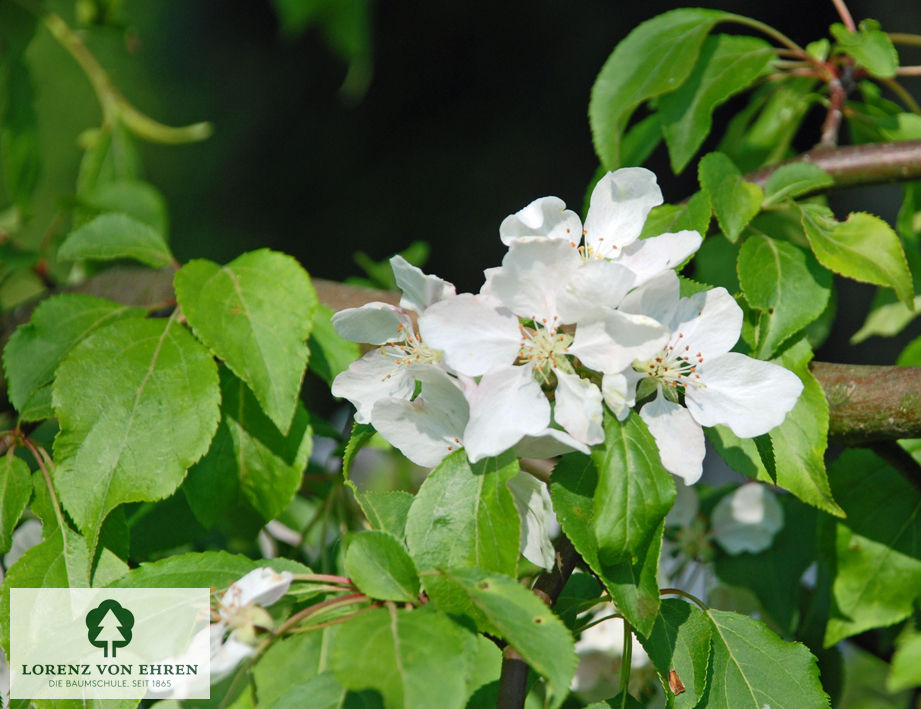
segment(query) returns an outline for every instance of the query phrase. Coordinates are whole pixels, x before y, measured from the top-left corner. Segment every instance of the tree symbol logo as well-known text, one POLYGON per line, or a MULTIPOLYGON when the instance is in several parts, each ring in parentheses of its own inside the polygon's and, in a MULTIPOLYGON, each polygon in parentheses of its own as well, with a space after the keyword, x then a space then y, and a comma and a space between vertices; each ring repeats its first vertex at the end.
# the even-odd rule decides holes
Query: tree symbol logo
POLYGON ((108 599, 103 601, 95 608, 87 613, 85 620, 88 631, 88 640, 92 645, 103 649, 105 657, 115 657, 117 648, 127 646, 132 638, 132 630, 135 620, 133 614, 113 599, 108 599))

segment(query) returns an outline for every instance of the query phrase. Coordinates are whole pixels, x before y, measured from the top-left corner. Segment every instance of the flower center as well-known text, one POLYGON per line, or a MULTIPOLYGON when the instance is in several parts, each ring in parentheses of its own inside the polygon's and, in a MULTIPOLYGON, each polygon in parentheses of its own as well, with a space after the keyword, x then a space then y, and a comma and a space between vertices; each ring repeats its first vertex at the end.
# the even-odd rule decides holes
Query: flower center
MULTIPOLYGON (((431 348, 424 343, 419 335, 410 330, 404 336, 402 341, 388 343, 380 347, 381 353, 393 361, 397 367, 418 364, 436 364, 442 359, 442 351, 431 348)), ((393 373, 387 375, 384 379, 389 379, 393 373)))
POLYGON ((705 360, 700 352, 691 352, 690 346, 684 344, 684 335, 678 332, 678 337, 673 339, 671 343, 652 359, 645 361, 636 361, 633 365, 633 369, 644 374, 667 387, 686 389, 688 385, 700 388, 705 388, 697 369, 705 360))
POLYGON ((557 368, 561 368, 568 371, 570 366, 566 357, 573 337, 567 333, 540 327, 535 330, 521 326, 522 340, 518 359, 523 363, 531 365, 538 379, 546 383, 552 370, 557 368))

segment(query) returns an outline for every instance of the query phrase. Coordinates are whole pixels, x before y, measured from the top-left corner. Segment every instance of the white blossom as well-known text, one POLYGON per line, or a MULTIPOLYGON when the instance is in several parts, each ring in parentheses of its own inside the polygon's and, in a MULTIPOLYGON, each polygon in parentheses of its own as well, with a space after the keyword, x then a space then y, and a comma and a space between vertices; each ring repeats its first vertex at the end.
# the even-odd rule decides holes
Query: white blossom
POLYGON ((768 549, 773 542, 774 536, 782 529, 784 522, 783 509, 772 492, 765 486, 756 482, 749 482, 739 487, 721 499, 714 508, 711 518, 712 537, 729 554, 736 555, 743 552, 758 553, 768 549))

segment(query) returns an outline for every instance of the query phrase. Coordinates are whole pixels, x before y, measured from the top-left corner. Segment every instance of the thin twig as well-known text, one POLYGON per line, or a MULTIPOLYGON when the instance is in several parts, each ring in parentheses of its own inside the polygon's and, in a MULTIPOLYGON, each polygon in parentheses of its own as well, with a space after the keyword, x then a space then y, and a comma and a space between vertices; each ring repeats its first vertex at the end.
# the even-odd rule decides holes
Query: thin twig
POLYGON ((896 69, 896 74, 904 76, 917 76, 921 75, 921 65, 910 65, 906 66, 901 66, 896 69))
POLYGON ((851 32, 856 32, 857 28, 852 17, 850 12, 845 4, 844 0, 832 0, 833 3, 847 30, 851 32))
POLYGON ((888 36, 891 41, 896 44, 900 44, 908 46, 921 46, 921 35, 908 33, 888 33, 888 36))

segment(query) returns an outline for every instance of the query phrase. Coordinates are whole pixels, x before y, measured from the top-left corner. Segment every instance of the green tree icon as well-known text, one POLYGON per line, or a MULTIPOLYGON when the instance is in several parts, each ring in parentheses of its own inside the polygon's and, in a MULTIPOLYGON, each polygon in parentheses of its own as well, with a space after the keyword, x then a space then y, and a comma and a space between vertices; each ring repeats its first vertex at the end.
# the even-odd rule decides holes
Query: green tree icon
POLYGON ((128 645, 132 638, 132 630, 134 623, 134 615, 112 598, 103 601, 95 608, 87 613, 85 620, 88 630, 88 640, 92 645, 104 649, 104 657, 112 657, 116 657, 116 649, 128 645))

